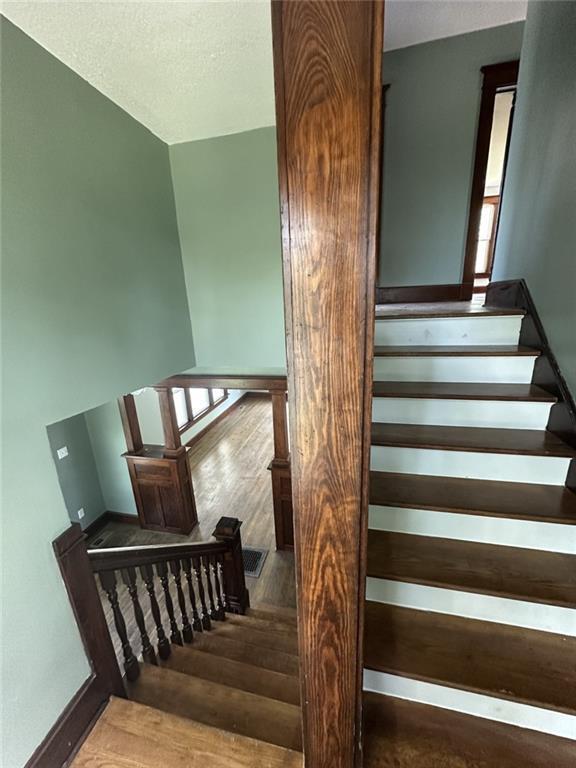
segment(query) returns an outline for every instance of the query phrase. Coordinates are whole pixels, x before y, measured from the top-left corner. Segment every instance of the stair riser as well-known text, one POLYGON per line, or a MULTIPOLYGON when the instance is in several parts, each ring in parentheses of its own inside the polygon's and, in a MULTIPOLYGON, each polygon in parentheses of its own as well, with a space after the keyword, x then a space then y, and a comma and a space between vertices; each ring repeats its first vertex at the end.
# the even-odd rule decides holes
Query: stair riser
POLYGON ((482 453, 382 446, 372 445, 370 470, 403 473, 418 474, 530 483, 538 483, 548 485, 564 485, 571 459, 555 457, 527 456, 508 454, 482 453))
POLYGON ((524 429, 545 429, 547 424, 551 407, 551 403, 530 402, 432 399, 375 397, 373 401, 372 422, 473 427, 494 427, 524 429))
POLYGON ((518 343, 522 316, 478 316, 472 317, 438 318, 421 318, 376 320, 375 329, 375 345, 381 345, 485 345, 489 344, 514 345, 518 343))
POLYGON ((506 356, 484 357, 479 356, 457 357, 408 357, 404 356, 394 357, 374 357, 374 381, 433 382, 487 383, 531 383, 535 358, 530 356, 506 356))
POLYGON ((576 526, 470 515, 409 508, 403 508, 371 505, 369 509, 369 528, 376 530, 444 538, 576 555, 576 526))
POLYGON ((497 698, 469 692, 366 669, 364 673, 364 690, 371 691, 423 703, 472 715, 566 738, 576 739, 576 717, 550 710, 517 703, 497 698))
POLYGON ((368 577, 366 584, 366 598, 371 601, 404 607, 515 626, 570 636, 576 636, 576 611, 568 608, 499 597, 456 590, 368 577))

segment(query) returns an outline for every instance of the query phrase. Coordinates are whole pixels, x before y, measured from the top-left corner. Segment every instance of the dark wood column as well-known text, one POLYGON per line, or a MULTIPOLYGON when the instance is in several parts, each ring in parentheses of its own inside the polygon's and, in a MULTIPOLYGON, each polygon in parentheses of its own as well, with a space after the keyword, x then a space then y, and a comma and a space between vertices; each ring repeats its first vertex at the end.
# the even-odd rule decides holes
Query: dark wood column
POLYGON ((375 267, 375 241, 378 192, 382 27, 383 5, 379 2, 323 2, 315 0, 281 0, 273 4, 273 24, 288 363, 288 382, 305 761, 312 768, 351 768, 359 754, 361 702, 362 635, 370 423, 375 267))
POLYGON ((286 391, 271 390, 273 418, 274 457, 268 468, 271 469, 274 512, 276 546, 278 550, 293 549, 294 543, 291 473, 286 411, 286 391))

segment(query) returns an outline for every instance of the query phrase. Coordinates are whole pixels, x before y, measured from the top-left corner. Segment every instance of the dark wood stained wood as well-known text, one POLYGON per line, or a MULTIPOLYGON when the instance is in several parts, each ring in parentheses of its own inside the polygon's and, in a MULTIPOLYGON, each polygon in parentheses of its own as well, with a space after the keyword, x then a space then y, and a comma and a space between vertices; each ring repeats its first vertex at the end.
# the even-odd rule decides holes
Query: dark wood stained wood
POLYGON ((184 373, 173 375, 159 382, 158 387, 178 388, 179 387, 231 389, 236 389, 276 391, 287 391, 287 375, 280 373, 276 374, 256 373, 245 374, 237 373, 221 373, 217 372, 213 374, 207 373, 184 373))
POLYGON ((207 681, 167 669, 144 664, 141 677, 129 687, 130 699, 168 713, 189 718, 203 724, 295 750, 301 750, 300 707, 283 702, 263 697, 219 684, 213 681, 207 681))
MULTIPOLYGON (((483 79, 482 92, 476 141, 475 158, 468 217, 468 223, 462 281, 462 298, 468 299, 472 298, 477 244, 481 212, 484 196, 491 134, 495 99, 497 89, 514 87, 518 81, 519 60, 482 67, 483 79)), ((506 170, 504 166, 503 175, 506 170)))
POLYGON ((364 696, 364 735, 365 768, 542 768, 572 768, 576 763, 576 741, 556 737, 546 734, 415 702, 408 701, 367 692, 364 696))
POLYGON ((276 672, 249 664, 228 659, 198 650, 194 646, 187 648, 182 648, 174 646, 170 657, 163 665, 175 671, 215 682, 262 696, 292 704, 299 705, 299 685, 296 677, 276 672))
POLYGON ((562 441, 553 434, 544 430, 458 427, 385 423, 372 424, 372 444, 389 446, 461 451, 498 453, 572 458, 576 456, 576 450, 562 441))
POLYGON ((556 396, 536 386, 527 384, 485 383, 421 382, 398 382, 376 381, 373 387, 373 397, 465 400, 510 401, 545 402, 552 403, 556 401, 556 396))
POLYGON ((514 701, 576 714, 576 638, 500 624, 376 603, 366 602, 365 660, 367 668, 514 701))
POLYGON ((557 360, 550 346, 547 335, 525 280, 493 282, 488 286, 487 299, 491 304, 514 309, 518 308, 525 312, 520 334, 520 343, 529 345, 540 350, 542 354, 535 366, 532 383, 558 395, 558 403, 552 408, 548 424, 548 429, 576 448, 576 402, 561 371, 557 360))
POLYGON ((139 526, 139 520, 138 516, 125 513, 121 513, 110 511, 105 511, 102 515, 95 520, 83 530, 84 535, 89 539, 92 538, 108 524, 112 522, 139 526))
POLYGON ((390 287, 378 286, 376 289, 376 304, 424 302, 445 302, 459 301, 461 297, 461 284, 446 284, 440 285, 435 285, 390 287))
POLYGON ((375 311, 376 319, 438 318, 445 317, 453 317, 484 316, 489 315, 493 316, 524 315, 523 311, 514 307, 483 305, 462 301, 461 302, 431 303, 415 303, 384 305, 377 305, 375 311))
POLYGON ((178 717, 138 703, 112 699, 73 763, 71 768, 209 768, 302 768, 303 760, 301 753, 233 733, 203 725, 184 717, 178 717))
POLYGON ((292 492, 291 474, 287 420, 287 405, 285 392, 271 392, 273 418, 274 456, 269 466, 272 478, 274 507, 276 545, 277 550, 293 549, 294 543, 292 492))
POLYGON ((110 694, 104 690, 101 681, 95 675, 91 675, 84 683, 70 701, 44 739, 26 763, 25 768, 56 768, 63 765, 72 758, 83 742, 88 736, 94 724, 107 703, 110 694))
POLYGON ((236 636, 232 637, 215 632, 204 632, 195 636, 194 648, 220 657, 254 665, 262 668, 297 677, 299 673, 299 660, 296 654, 263 646, 236 636))
POLYGON ((73 523, 66 531, 53 541, 53 549, 60 569, 88 659, 100 686, 106 697, 110 695, 125 696, 125 691, 98 591, 86 549, 85 537, 78 523, 73 523))
POLYGON ((429 357, 470 357, 483 356, 489 357, 506 356, 527 356, 538 357, 541 353, 535 349, 527 347, 499 345, 462 345, 452 346, 430 345, 422 346, 415 345, 411 346, 375 346, 375 357, 393 357, 406 356, 429 357))
POLYGON ((375 505, 435 510, 436 511, 544 522, 576 525, 576 494, 561 486, 444 477, 380 472, 372 472, 370 479, 370 503, 375 505))
POLYGON ((128 451, 136 453, 142 450, 143 444, 136 407, 134 398, 132 394, 128 394, 118 398, 118 405, 127 447, 128 451))
POLYGON ((177 420, 174 401, 171 388, 157 386, 155 389, 158 395, 159 406, 164 435, 164 445, 166 454, 176 454, 182 451, 181 440, 177 420))
POLYGON ((573 608, 576 604, 576 558, 572 555, 434 537, 370 530, 368 544, 368 575, 377 578, 491 595, 573 608))
POLYGON ((359 745, 361 701, 363 581, 369 469, 369 419, 371 403, 375 271, 380 139, 381 67, 383 4, 379 2, 330 2, 282 0, 273 4, 273 31, 284 274, 294 514, 305 757, 307 765, 352 768, 359 745))

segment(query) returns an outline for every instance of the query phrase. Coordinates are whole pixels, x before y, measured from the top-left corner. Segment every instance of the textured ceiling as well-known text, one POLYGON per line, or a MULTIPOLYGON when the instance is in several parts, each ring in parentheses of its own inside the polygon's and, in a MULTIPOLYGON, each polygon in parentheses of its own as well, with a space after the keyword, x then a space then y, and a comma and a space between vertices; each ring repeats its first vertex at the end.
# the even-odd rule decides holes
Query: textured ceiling
MULTIPOLYGON (((163 140, 170 144, 239 132, 275 123, 269 0, 150 0, 144 3, 137 0, 48 0, 33 2, 17 0, 0 3, 1 11, 26 33, 163 140)), ((385 50, 393 49, 524 19, 527 2, 514 0, 386 0, 385 50)))
POLYGON ((275 124, 270 9, 270 2, 233 0, 174 2, 165 0, 148 2, 75 1, 21 2, 1 3, 1 11, 26 33, 163 140, 170 144, 237 132, 275 124))
POLYGON ((501 25, 526 19, 527 0, 385 0, 385 32, 384 49, 389 50, 501 25))

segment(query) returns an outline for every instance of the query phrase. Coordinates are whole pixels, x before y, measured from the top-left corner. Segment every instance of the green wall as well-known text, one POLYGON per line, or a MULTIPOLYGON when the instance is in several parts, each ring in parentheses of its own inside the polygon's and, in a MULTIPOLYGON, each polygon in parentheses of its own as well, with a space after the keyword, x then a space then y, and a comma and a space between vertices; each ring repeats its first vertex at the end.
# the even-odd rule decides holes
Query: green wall
POLYGON ((174 207, 167 147, 106 98, 2 18, 2 346, 3 356, 2 513, 3 638, 2 643, 3 767, 18 768, 23 765, 90 672, 50 543, 70 525, 46 433, 46 426, 195 364, 174 207))
POLYGON ((501 220, 495 259, 494 280, 525 278, 548 336, 549 341, 572 392, 576 396, 576 4, 572 2, 531 2, 529 6, 519 81, 518 96, 510 149, 509 162, 503 197, 501 220))
POLYGON ((278 189, 275 128, 270 127, 247 132, 170 146, 170 155, 187 291, 192 323, 197 364, 201 366, 285 366, 285 353, 278 189))
POLYGON ((390 286, 458 283, 461 279, 481 88, 481 66, 519 58, 522 42, 523 23, 516 23, 408 47, 385 54, 383 58, 383 82, 391 84, 386 98, 381 259, 379 285, 390 286))
POLYGON ((70 519, 74 522, 79 522, 84 529, 103 514, 106 509, 99 478, 93 450, 83 413, 49 426, 47 430, 48 437, 62 493, 70 519), (57 451, 64 446, 68 449, 68 455, 62 459, 58 458, 57 451), (78 511, 81 507, 84 511, 84 517, 79 520, 78 511))

